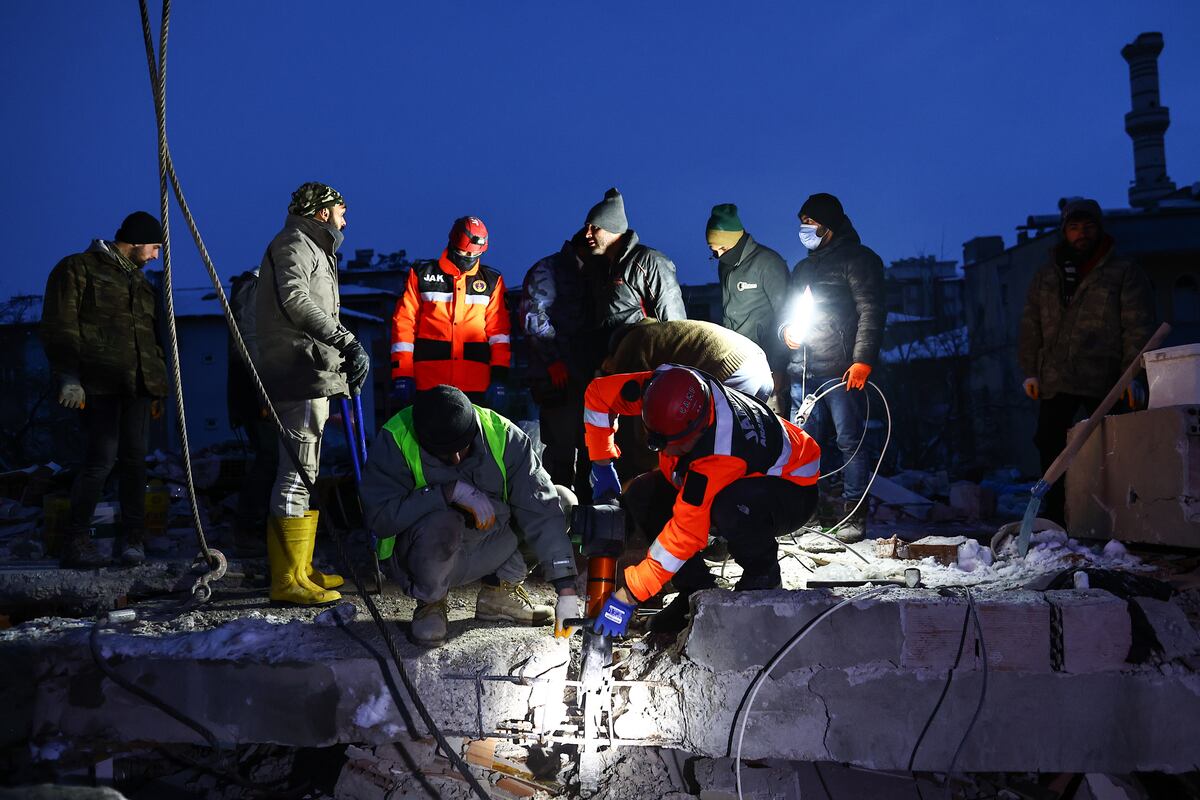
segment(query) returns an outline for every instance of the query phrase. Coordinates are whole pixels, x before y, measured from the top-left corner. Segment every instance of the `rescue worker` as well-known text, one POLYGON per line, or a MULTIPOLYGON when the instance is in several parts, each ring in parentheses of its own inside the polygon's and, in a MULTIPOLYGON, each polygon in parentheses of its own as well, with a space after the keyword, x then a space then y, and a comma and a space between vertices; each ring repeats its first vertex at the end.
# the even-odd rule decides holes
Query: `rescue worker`
POLYGON ((734 590, 773 589, 782 585, 775 538, 801 528, 816 506, 820 456, 818 445, 802 430, 772 413, 763 402, 723 385, 713 377, 688 367, 668 363, 655 370, 601 377, 591 382, 585 397, 586 436, 598 495, 621 493, 612 461, 622 455, 613 438, 619 415, 639 415, 646 428, 648 446, 659 453, 659 469, 633 479, 620 503, 648 537, 658 531, 644 560, 623 570, 624 585, 616 589, 602 610, 594 628, 601 634, 624 635, 635 606, 657 594, 670 579, 680 595, 651 621, 652 632, 678 632, 686 623, 690 594, 716 584, 699 553, 708 545, 710 531, 727 541, 729 554, 744 570, 734 590))
POLYGON ((477 216, 457 218, 450 231, 448 245, 437 261, 419 262, 410 269, 404 293, 397 302, 392 321, 392 361, 393 399, 401 408, 411 404, 416 393, 443 384, 460 387, 473 401, 495 409, 503 407, 506 397, 506 382, 511 361, 509 316, 505 301, 505 284, 499 272, 479 262, 488 245, 488 230, 477 216))
MULTIPOLYGON (((366 381, 371 361, 361 343, 341 324, 336 254, 344 239, 346 204, 341 194, 328 185, 311 181, 300 186, 292 196, 284 226, 269 244, 260 267, 260 277, 255 299, 259 374, 285 429, 284 437, 296 450, 305 475, 314 482, 319 468, 321 443, 331 396, 358 395, 366 381)), ((317 512, 309 510, 308 490, 281 440, 277 472, 271 495, 267 537, 272 600, 307 605, 328 603, 341 598, 335 588, 345 582, 340 575, 319 573, 312 564, 317 526, 317 512)))
MULTIPOLYGON (((240 429, 244 432, 252 460, 240 485, 233 528, 233 540, 235 551, 240 558, 266 557, 266 541, 264 534, 268 524, 271 493, 278 467, 279 446, 276 427, 267 414, 250 374, 230 335, 228 345, 227 390, 227 407, 231 429, 240 429)), ((256 314, 256 296, 261 269, 256 267, 234 277, 231 282, 229 302, 234 320, 253 362, 258 365, 256 314)))
MULTIPOLYGON (((1090 416, 1149 339, 1154 330, 1153 292, 1143 271, 1130 261, 1116 255, 1116 241, 1104 230, 1102 210, 1095 200, 1075 198, 1062 205, 1060 239, 1051 250, 1049 260, 1033 275, 1019 327, 1018 359, 1025 376, 1024 392, 1039 405, 1035 440, 1044 473, 1066 446, 1067 433, 1081 412, 1090 416)), ((1044 497, 1040 515, 1060 523, 1065 523, 1065 494, 1061 477, 1044 497)), ((1131 409, 1145 406, 1146 387, 1138 378, 1126 393, 1125 404, 1131 409)))
MULTIPOLYGON (((696 320, 658 321, 649 318, 617 330, 610 339, 610 353, 601 365, 600 374, 628 373, 651 370, 668 363, 692 367, 714 377, 725 385, 769 403, 773 392, 773 378, 766 356, 760 348, 746 337, 714 323, 696 320)), ((617 443, 627 454, 617 465, 621 479, 627 480, 654 468, 655 455, 646 449, 645 431, 639 419, 628 419, 617 432, 617 443)))
POLYGON ((665 254, 640 243, 637 233, 628 226, 622 194, 612 187, 589 212, 585 220, 584 235, 590 254, 597 258, 590 275, 594 287, 593 298, 596 305, 595 322, 600 331, 599 347, 603 348, 609 336, 621 325, 632 324, 646 317, 664 320, 686 319, 686 312, 677 280, 675 266, 665 254))
POLYGON ((562 622, 579 615, 575 563, 562 503, 571 501, 568 493, 556 491, 525 433, 495 411, 473 405, 457 387, 438 385, 416 394, 413 404, 391 417, 373 443, 359 489, 367 525, 384 540, 383 556, 403 591, 417 600, 410 638, 421 646, 437 646, 447 638, 447 594, 451 588, 482 580, 475 611, 476 619, 535 625, 555 623, 557 635, 569 634, 562 622), (554 609, 534 603, 522 584, 528 570, 519 546, 522 539, 540 560, 546 580, 554 585, 559 598, 554 609))
MULTIPOLYGON (((878 357, 886 315, 883 265, 879 256, 863 244, 838 199, 828 193, 810 195, 799 211, 801 242, 809 252, 796 266, 790 281, 789 308, 798 307, 805 290, 811 291, 811 319, 801 320, 785 316, 780 329, 782 341, 792 352, 788 366, 793 414, 803 403, 806 394, 816 392, 823 384, 845 380, 846 387, 826 394, 814 407, 803 428, 823 447, 833 438, 845 467, 842 473, 842 501, 832 506, 831 519, 821 520, 830 525, 849 517, 833 534, 845 542, 855 542, 866 536, 867 506, 864 500, 871 460, 858 451, 863 438, 867 413, 866 382, 878 357)), ((837 465, 827 460, 826 470, 837 465)))
POLYGON ((785 305, 789 272, 786 262, 778 252, 757 242, 744 228, 735 203, 715 205, 706 226, 706 240, 713 257, 717 259, 722 303, 722 325, 748 338, 767 354, 775 380, 772 392, 780 396, 771 404, 785 412, 790 405, 790 383, 785 378, 786 352, 776 333, 785 305))
POLYGON ((591 491, 587 483, 589 468, 583 437, 583 394, 598 365, 593 309, 584 269, 590 254, 581 229, 557 252, 535 262, 524 278, 517 320, 529 343, 528 370, 525 381, 538 408, 541 438, 545 447, 541 457, 554 483, 572 488, 576 494, 586 498, 591 491))
POLYGON ((52 269, 47 282, 39 332, 51 367, 59 382, 58 403, 68 409, 79 410, 86 437, 85 461, 71 488, 69 517, 63 535, 60 563, 64 567, 93 567, 107 563, 91 539, 90 523, 105 483, 115 465, 118 471, 121 517, 119 537, 114 544, 113 561, 129 565, 144 562, 146 457, 150 418, 161 414, 161 399, 168 391, 166 366, 156 327, 156 291, 143 274, 143 267, 158 257, 163 236, 159 220, 140 210, 127 216, 111 241, 96 239, 85 252, 67 256, 52 269))

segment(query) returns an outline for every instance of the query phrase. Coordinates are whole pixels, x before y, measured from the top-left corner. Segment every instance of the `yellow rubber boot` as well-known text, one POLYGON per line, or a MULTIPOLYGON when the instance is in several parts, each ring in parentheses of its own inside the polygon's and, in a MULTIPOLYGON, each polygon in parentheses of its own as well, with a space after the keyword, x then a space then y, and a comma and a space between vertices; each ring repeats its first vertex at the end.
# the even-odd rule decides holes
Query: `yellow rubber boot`
POLYGON ((323 589, 333 589, 344 584, 344 580, 342 576, 335 574, 326 574, 316 570, 312 564, 312 559, 315 549, 315 543, 319 514, 317 510, 307 510, 305 514, 305 520, 309 524, 306 569, 306 577, 314 584, 323 589))
POLYGON ((270 517, 268 524, 268 557, 271 575, 270 600, 304 605, 322 605, 341 599, 340 593, 323 589, 307 579, 306 572, 307 560, 310 556, 310 538, 307 532, 307 520, 303 518, 284 518, 270 517))

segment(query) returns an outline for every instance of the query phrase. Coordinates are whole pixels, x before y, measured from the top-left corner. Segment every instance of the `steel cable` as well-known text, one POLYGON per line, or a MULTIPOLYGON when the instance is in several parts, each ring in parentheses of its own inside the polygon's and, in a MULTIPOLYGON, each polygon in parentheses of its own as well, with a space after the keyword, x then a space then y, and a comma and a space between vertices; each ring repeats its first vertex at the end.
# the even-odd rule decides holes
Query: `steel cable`
MULTIPOLYGON (((170 0, 163 0, 159 63, 156 68, 151 30, 146 0, 138 0, 148 65, 158 118, 160 182, 164 235, 164 289, 168 298, 169 327, 175 359, 176 396, 181 437, 186 449, 186 436, 173 307, 170 297, 170 269, 167 230, 166 181, 170 180, 181 209, 214 287, 237 350, 247 368, 256 389, 281 437, 283 448, 318 508, 315 487, 301 463, 290 432, 282 423, 258 374, 234 318, 218 274, 204 244, 185 199, 169 152, 165 121, 165 75, 167 34, 169 26, 170 0)), ((379 631, 414 707, 443 752, 481 800, 491 799, 458 753, 451 748, 420 697, 409 675, 390 629, 364 585, 352 560, 347 556, 341 536, 326 522, 326 528, 334 542, 339 559, 351 578, 379 631)), ((211 558, 202 532, 191 478, 190 463, 185 451, 185 468, 199 540, 206 559, 211 565, 211 558)))

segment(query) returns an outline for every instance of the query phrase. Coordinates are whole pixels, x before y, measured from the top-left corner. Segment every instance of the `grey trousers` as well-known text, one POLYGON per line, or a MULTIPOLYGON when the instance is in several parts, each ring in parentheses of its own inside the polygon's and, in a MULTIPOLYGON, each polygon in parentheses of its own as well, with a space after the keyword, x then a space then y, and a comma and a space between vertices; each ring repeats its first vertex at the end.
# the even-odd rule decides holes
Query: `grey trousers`
POLYGON ((421 602, 435 602, 445 597, 451 588, 471 583, 493 573, 501 580, 517 584, 527 576, 526 563, 518 548, 519 540, 508 528, 486 532, 470 528, 461 512, 452 509, 430 513, 397 537, 393 557, 393 577, 405 593, 421 602))
MULTIPOLYGON (((298 451, 299 459, 310 480, 315 482, 319 468, 321 439, 329 413, 329 398, 317 398, 303 401, 276 401, 275 408, 289 438, 298 451)), ((270 501, 270 513, 276 517, 302 517, 309 508, 309 494, 281 440, 279 447, 279 461, 270 501)))

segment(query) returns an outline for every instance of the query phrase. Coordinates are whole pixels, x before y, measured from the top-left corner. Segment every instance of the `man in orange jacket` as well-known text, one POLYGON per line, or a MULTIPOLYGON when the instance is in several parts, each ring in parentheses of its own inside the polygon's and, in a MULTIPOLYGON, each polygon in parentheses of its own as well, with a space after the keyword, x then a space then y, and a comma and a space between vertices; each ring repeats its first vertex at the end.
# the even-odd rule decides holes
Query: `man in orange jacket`
POLYGON ((622 493, 612 461, 621 454, 613 439, 618 415, 640 415, 646 429, 648 446, 659 453, 659 469, 633 478, 620 503, 648 536, 658 532, 644 560, 623 570, 624 585, 613 593, 596 622, 596 633, 624 635, 636 604, 656 595, 670 579, 680 595, 652 620, 651 631, 674 632, 685 626, 691 593, 716 585, 700 554, 709 542, 710 531, 727 541, 730 554, 744 571, 734 590, 774 589, 781 586, 776 537, 794 531, 807 522, 816 506, 820 451, 814 440, 797 427, 772 413, 762 401, 728 387, 697 369, 667 363, 656 370, 615 375, 593 379, 585 394, 585 434, 597 497, 622 493))
POLYGON ((505 284, 499 272, 479 262, 488 245, 488 231, 478 217, 463 217, 456 220, 450 232, 448 245, 437 261, 419 262, 410 269, 405 290, 393 314, 391 339, 393 398, 401 408, 410 405, 416 393, 443 384, 459 387, 475 403, 503 411, 507 377, 511 361, 509 316, 505 303, 505 284))

